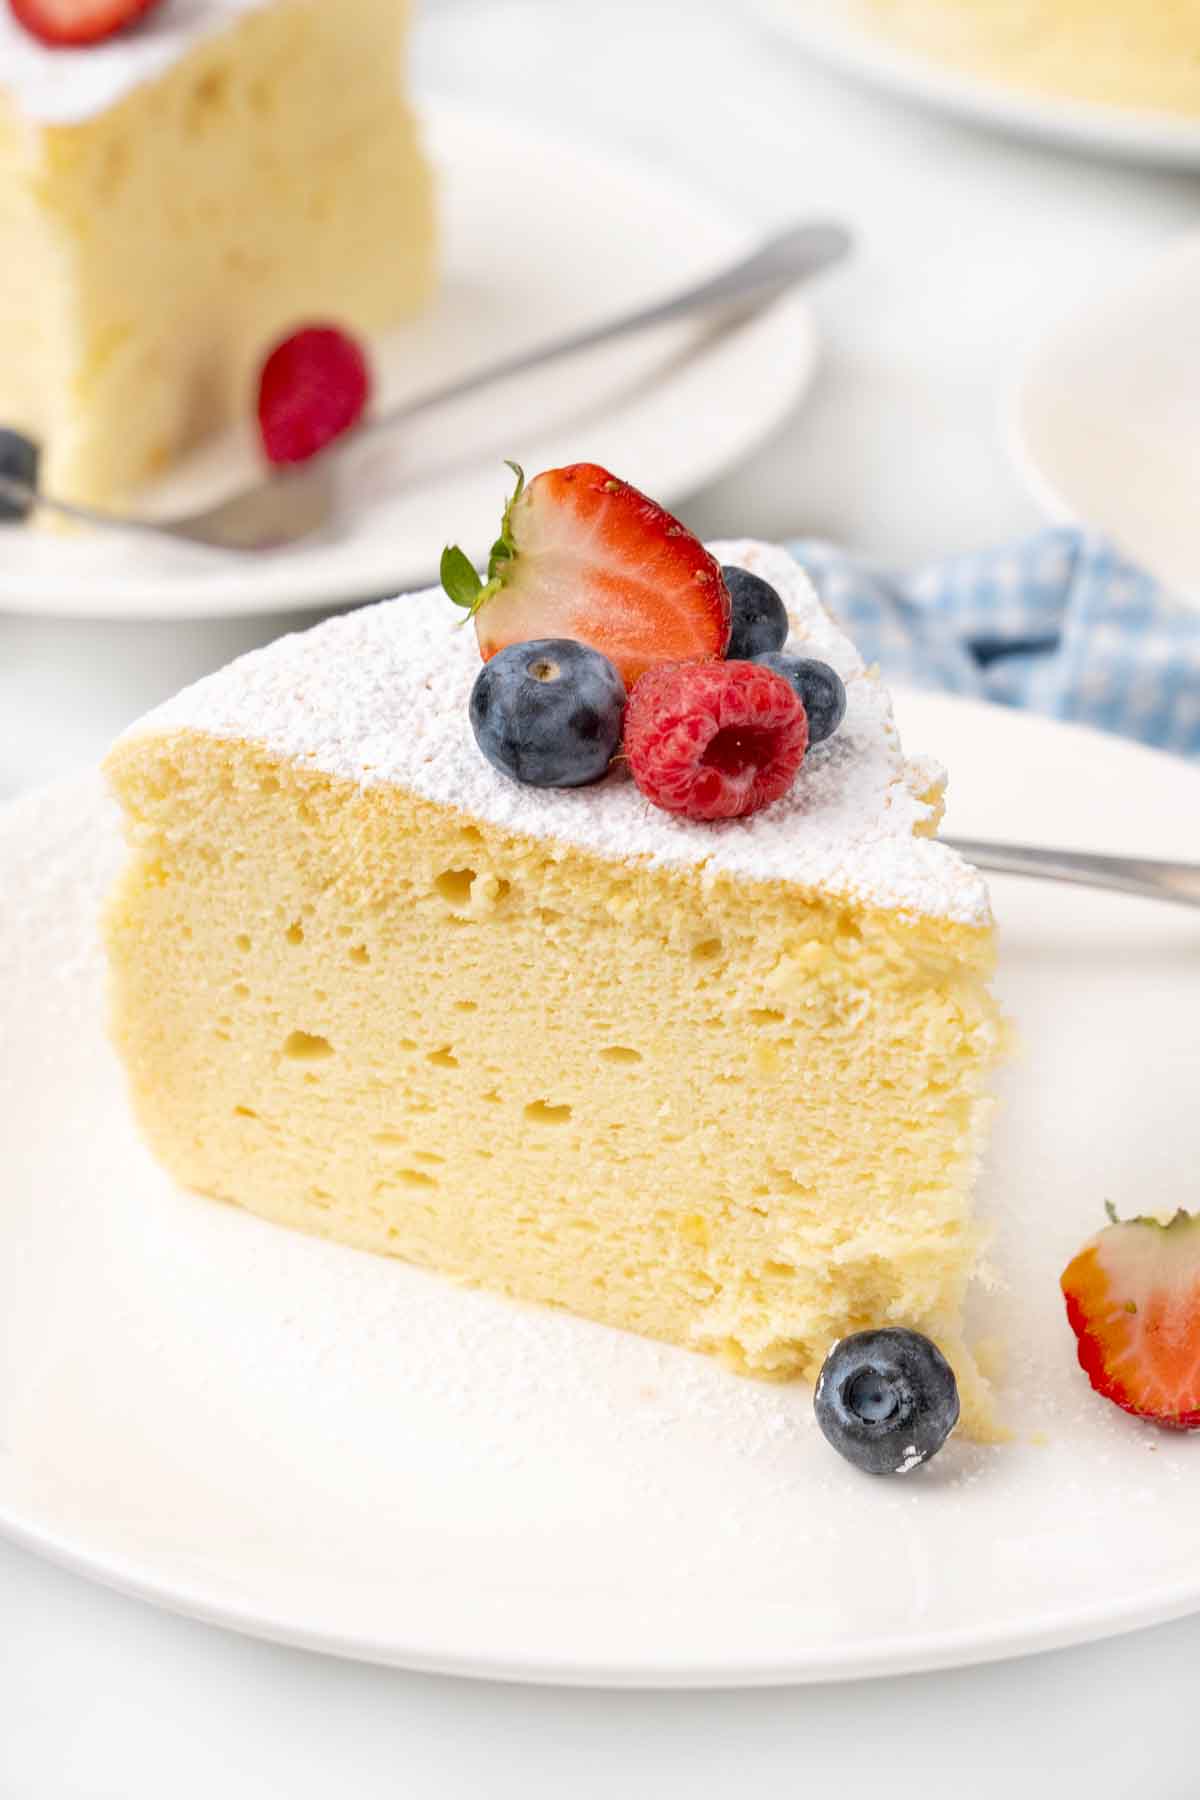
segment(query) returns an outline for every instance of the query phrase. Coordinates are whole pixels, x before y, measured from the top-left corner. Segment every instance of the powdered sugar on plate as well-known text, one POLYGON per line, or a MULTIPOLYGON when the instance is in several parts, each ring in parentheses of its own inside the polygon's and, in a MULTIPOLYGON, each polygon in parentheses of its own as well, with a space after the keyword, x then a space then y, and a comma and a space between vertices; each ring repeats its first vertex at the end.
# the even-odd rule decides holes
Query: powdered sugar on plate
POLYGON ((827 615, 806 575, 783 549, 747 540, 712 545, 716 557, 760 573, 783 595, 791 620, 790 649, 829 661, 847 683, 847 714, 837 734, 809 754, 789 795, 754 816, 717 825, 680 820, 649 804, 620 765, 592 788, 556 791, 519 786, 492 769, 473 742, 467 700, 480 665, 474 633, 438 589, 401 597, 333 620, 252 653, 185 691, 130 729, 131 733, 191 730, 258 743, 272 753, 361 786, 392 783, 512 831, 651 866, 699 866, 709 875, 790 882, 869 906, 983 926, 991 920, 986 886, 978 872, 943 844, 913 834, 932 817, 926 794, 942 773, 935 763, 904 759, 887 692, 827 615))

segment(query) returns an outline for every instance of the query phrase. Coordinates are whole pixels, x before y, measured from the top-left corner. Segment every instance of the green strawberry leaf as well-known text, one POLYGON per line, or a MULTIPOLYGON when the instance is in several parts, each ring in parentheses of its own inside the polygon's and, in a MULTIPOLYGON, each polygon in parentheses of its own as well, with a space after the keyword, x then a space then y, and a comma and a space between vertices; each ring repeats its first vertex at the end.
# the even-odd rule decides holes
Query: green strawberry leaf
POLYGON ((443 551, 440 564, 440 577, 442 586, 453 603, 472 612, 477 608, 483 589, 483 584, 474 566, 460 547, 447 545, 443 551))
POLYGON ((470 560, 459 546, 447 546, 443 551, 440 568, 441 583, 453 603, 465 609, 470 617, 503 586, 503 571, 519 555, 511 528, 512 511, 525 488, 525 476, 519 464, 507 462, 516 479, 515 488, 505 507, 500 535, 493 544, 489 553, 487 583, 482 581, 470 560))

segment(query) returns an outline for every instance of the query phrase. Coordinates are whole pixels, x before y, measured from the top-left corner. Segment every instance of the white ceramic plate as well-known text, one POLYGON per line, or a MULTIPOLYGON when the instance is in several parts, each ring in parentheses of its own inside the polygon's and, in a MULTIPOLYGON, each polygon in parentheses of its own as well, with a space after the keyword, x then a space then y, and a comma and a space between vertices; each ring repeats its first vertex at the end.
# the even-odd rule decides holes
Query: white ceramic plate
MULTIPOLYGON (((0 1524, 18 1541, 91 1576, 185 1613, 291 1643, 402 1665, 513 1679, 687 1685, 813 1680, 965 1663, 1098 1636, 1200 1608, 1199 1441, 1140 1426, 1092 1395, 1076 1366, 1056 1277, 1111 1198, 1127 1210, 1193 1202, 1200 1149, 1200 915, 1145 902, 1012 881, 997 882, 1003 993, 1024 1045, 1008 1074, 983 1204, 999 1221, 995 1266, 1005 1286, 980 1324, 1006 1342, 1002 1393, 1015 1441, 986 1450, 953 1440, 935 1464, 904 1482, 874 1483, 838 1460, 815 1429, 806 1392, 746 1382, 699 1357, 441 1282, 437 1277, 290 1233, 172 1187, 140 1149, 103 1034, 94 912, 119 856, 111 817, 93 779, 36 794, 0 814, 0 1524)), ((1177 856, 1194 850, 1200 770, 1118 741, 945 699, 910 697, 900 709, 910 743, 943 750, 955 772, 953 821, 961 830, 1177 856)))
MULTIPOLYGON (((581 459, 600 461, 670 505, 727 470, 786 417, 808 385, 815 358, 814 328, 803 300, 795 295, 733 330, 688 322, 574 359, 440 411, 369 451, 361 470, 362 506, 328 537, 266 556, 246 556, 95 534, 75 538, 19 528, 0 533, 0 609, 48 614, 163 618, 268 611, 355 601, 426 584, 434 574, 443 544, 453 539, 483 559, 492 541, 509 478, 503 458, 521 459, 530 470, 581 459)), ((426 138, 439 175, 443 235, 441 289, 427 315, 372 346, 382 404, 398 401, 507 355, 663 296, 722 265, 748 247, 746 228, 644 166, 438 102, 427 109, 426 138)), ((169 512, 207 504, 262 474, 249 423, 189 461, 148 496, 150 506, 169 512)))
POLYGON ((1200 122, 1163 114, 1058 98, 975 75, 898 47, 857 17, 849 0, 753 0, 763 18, 806 53, 854 78, 975 124, 1126 161, 1200 168, 1200 122))
POLYGON ((1013 411, 1013 440, 1017 458, 1036 496, 1054 518, 1082 521, 1107 532, 1182 597, 1200 607, 1200 235, 1189 235, 1051 333, 1032 357, 1018 390, 1013 411))

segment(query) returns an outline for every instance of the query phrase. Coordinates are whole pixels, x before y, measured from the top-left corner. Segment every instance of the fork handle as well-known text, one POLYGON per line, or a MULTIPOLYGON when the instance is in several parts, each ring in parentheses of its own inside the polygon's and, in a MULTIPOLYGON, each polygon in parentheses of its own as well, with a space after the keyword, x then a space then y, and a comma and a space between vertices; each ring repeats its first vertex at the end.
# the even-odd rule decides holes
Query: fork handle
POLYGON ((761 306, 845 257, 852 246, 850 235, 840 224, 820 221, 793 225, 779 232, 719 273, 667 298, 517 354, 431 390, 369 418, 346 443, 384 432, 429 410, 557 360, 684 317, 722 307, 761 306))
POLYGON ((978 866, 993 871, 1113 890, 1200 909, 1200 864, 1196 864, 951 838, 942 840, 978 866))

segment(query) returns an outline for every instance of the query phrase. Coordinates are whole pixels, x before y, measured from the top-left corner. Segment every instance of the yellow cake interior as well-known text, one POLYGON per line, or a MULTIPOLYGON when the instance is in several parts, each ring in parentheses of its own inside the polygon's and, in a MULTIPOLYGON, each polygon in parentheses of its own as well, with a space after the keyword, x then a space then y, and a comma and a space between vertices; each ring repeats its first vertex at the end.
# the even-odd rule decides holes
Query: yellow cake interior
POLYGON ((1190 116, 1200 115, 1200 0, 857 0, 874 22, 909 46, 961 67, 1023 86, 1086 101, 1190 116))
POLYGON ((396 322, 420 306, 433 280, 431 182, 399 84, 405 6, 389 0, 273 0, 197 43, 162 75, 80 124, 37 124, 0 89, 0 343, 0 418, 43 442, 45 485, 62 498, 101 503, 125 494, 226 422, 253 418, 256 372, 271 341, 304 321, 332 320, 364 333, 396 322))
POLYGON ((180 1182, 289 1225, 720 1357, 748 1375, 812 1378, 832 1340, 854 1329, 896 1321, 930 1332, 956 1363, 968 1428, 987 1431, 987 1396, 960 1338, 963 1295, 981 1245, 969 1208, 1000 1024, 986 984, 994 956, 990 928, 868 910, 779 881, 749 881, 699 867, 646 867, 513 832, 389 784, 363 788, 240 740, 180 729, 123 739, 108 761, 135 850, 107 918, 115 1031, 141 1125, 154 1152, 180 1182))

